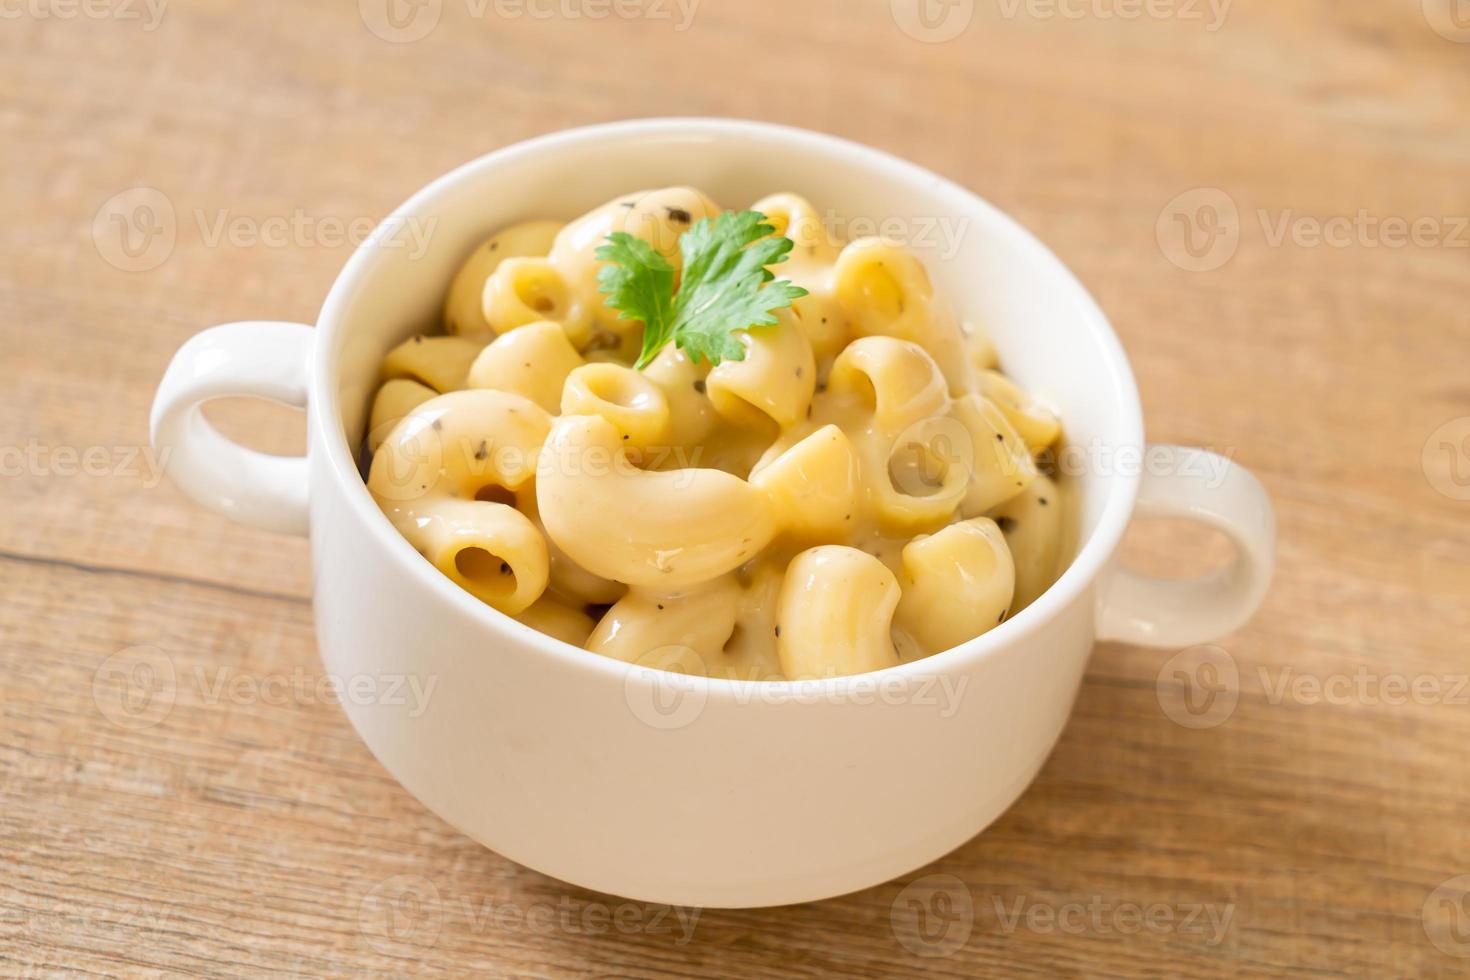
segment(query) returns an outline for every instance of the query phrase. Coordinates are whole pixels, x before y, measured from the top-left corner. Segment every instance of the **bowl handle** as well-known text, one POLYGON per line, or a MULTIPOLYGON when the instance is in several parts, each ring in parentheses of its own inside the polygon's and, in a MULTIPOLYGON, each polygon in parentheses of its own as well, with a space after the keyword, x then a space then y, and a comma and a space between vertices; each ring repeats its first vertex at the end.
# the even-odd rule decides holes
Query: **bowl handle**
POLYGON ((240 322, 210 328, 189 339, 175 354, 155 395, 150 420, 151 440, 173 482, 197 503, 239 522, 278 532, 305 535, 308 527, 307 458, 269 455, 240 446, 221 435, 202 415, 201 404, 211 399, 230 396, 256 396, 305 409, 315 331, 301 324, 282 322, 240 322))
POLYGON ((1201 578, 1181 580, 1150 577, 1120 566, 1115 568, 1099 592, 1098 638, 1152 647, 1183 647, 1212 642, 1242 626, 1256 612, 1264 597, 1273 574, 1276 531, 1274 511, 1262 484, 1248 470, 1219 455, 1198 449, 1169 446, 1150 446, 1148 459, 1168 458, 1170 465, 1162 472, 1144 472, 1134 516, 1186 519, 1218 529, 1231 539, 1237 552, 1229 566, 1201 578))

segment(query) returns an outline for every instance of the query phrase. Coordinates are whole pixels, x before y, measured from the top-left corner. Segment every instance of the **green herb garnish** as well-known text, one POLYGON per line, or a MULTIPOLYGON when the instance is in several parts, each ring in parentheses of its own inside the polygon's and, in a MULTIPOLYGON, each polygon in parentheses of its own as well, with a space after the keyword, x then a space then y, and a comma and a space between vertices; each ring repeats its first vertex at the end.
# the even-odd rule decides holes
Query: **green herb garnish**
POLYGON ((784 261, 794 245, 789 238, 773 236, 775 229, 759 211, 726 212, 714 219, 704 218, 683 234, 679 244, 684 266, 679 290, 674 290, 675 269, 648 242, 624 231, 607 236, 608 243, 597 250, 596 257, 606 263, 599 271, 600 291, 608 297, 608 304, 621 312, 621 318, 644 321, 643 349, 635 367, 643 370, 671 340, 697 363, 706 358, 712 366, 724 360, 742 361, 746 353, 735 332, 778 324, 773 311, 784 308, 808 292, 786 280, 777 281, 767 267, 784 261))

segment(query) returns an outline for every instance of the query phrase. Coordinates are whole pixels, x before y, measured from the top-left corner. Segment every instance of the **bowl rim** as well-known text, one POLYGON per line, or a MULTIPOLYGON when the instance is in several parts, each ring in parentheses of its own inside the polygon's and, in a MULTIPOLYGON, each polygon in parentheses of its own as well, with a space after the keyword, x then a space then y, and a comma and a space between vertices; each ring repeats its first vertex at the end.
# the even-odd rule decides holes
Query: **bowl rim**
POLYGON ((904 684, 962 672, 1035 634, 1085 594, 1113 557, 1131 518, 1142 476, 1134 471, 1108 475, 1108 499, 1092 533, 1083 540, 1068 568, 1036 601, 995 628, 950 650, 867 674, 808 680, 759 681, 679 675, 591 653, 533 629, 475 598, 425 560, 394 527, 372 499, 345 438, 340 395, 340 363, 345 337, 344 315, 356 290, 373 271, 378 234, 421 212, 457 185, 516 160, 547 156, 598 141, 701 136, 720 137, 762 137, 768 145, 778 142, 857 162, 895 181, 924 184, 956 202, 956 207, 984 217, 987 226, 1004 230, 1031 261, 1051 265, 1077 290, 1080 316, 1106 353, 1105 375, 1111 378, 1122 404, 1116 405, 1122 431, 1116 445, 1143 447, 1143 420, 1139 394, 1129 360, 1106 315, 1076 275, 1027 228, 971 190, 891 153, 828 134, 764 121, 711 117, 656 117, 609 122, 563 130, 511 144, 467 162, 430 182, 392 212, 349 258, 330 290, 317 319, 318 338, 311 368, 309 454, 322 456, 356 523, 422 587, 483 626, 489 636, 512 636, 529 645, 529 655, 548 658, 566 668, 600 674, 619 684, 669 684, 729 700, 804 701, 812 696, 835 697, 880 685, 904 684))

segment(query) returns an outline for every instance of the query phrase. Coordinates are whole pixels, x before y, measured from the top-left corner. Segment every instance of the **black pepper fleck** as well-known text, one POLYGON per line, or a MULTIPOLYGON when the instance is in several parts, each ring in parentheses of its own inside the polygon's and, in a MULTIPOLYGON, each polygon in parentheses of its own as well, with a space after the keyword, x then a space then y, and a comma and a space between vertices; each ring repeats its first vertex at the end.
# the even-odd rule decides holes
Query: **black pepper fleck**
POLYGON ((695 391, 701 394, 706 394, 706 382, 703 380, 697 380, 693 382, 693 387, 695 391))
POLYGON ((688 224, 692 222, 692 217, 688 211, 682 208, 670 207, 666 207, 666 211, 670 220, 683 224, 688 224))
POLYGON ((1040 506, 1047 506, 1048 502, 1047 498, 1043 497, 1039 497, 1038 502, 1040 506))
POLYGON ((474 459, 483 461, 488 456, 488 446, 486 441, 482 440, 479 444, 474 455, 474 459))
POLYGON ((500 573, 503 575, 509 574, 511 570, 507 562, 502 562, 500 568, 500 573))

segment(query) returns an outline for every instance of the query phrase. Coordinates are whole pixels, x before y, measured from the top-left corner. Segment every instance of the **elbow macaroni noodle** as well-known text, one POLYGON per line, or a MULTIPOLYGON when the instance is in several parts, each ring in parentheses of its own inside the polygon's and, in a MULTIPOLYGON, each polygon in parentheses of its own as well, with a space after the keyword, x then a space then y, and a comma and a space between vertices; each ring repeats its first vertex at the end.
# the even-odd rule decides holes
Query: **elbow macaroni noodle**
POLYGON ((772 271, 808 290, 770 326, 740 332, 744 360, 697 364, 671 343, 642 371, 634 371, 643 328, 604 303, 595 251, 614 230, 638 235, 679 269, 679 236, 721 208, 695 189, 673 188, 625 195, 568 224, 537 220, 503 230, 471 253, 448 290, 442 335, 413 337, 388 353, 370 420, 368 489, 397 529, 438 569, 475 597, 537 630, 600 655, 665 670, 745 680, 825 678, 873 671, 954 648, 994 627, 1036 599, 1056 579, 1063 556, 1062 493, 1038 461, 1063 435, 1057 417, 998 370, 994 348, 978 328, 959 321, 934 290, 922 262, 900 246, 877 238, 833 241, 810 203, 793 193, 773 194, 752 206, 794 244, 789 260, 772 271))

